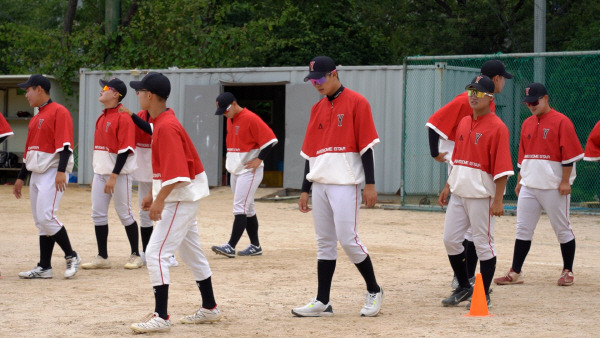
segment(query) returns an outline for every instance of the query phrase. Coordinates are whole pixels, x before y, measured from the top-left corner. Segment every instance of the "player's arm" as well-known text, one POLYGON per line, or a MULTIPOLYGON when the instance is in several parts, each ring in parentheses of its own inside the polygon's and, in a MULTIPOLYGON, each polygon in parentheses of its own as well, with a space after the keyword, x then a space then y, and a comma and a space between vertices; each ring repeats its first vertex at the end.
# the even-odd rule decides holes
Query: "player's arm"
POLYGON ((66 168, 68 164, 69 159, 71 155, 71 152, 67 144, 59 154, 59 162, 55 179, 55 184, 56 190, 61 192, 65 191, 67 186, 66 175, 66 168))
POLYGON ((374 159, 373 150, 374 149, 370 148, 366 151, 365 151, 361 157, 365 175, 365 186, 363 192, 363 199, 366 207, 372 207, 376 204, 377 200, 377 194, 375 186, 374 171, 374 159))
POLYGON ((270 154, 273 147, 273 144, 271 143, 264 148, 259 152, 258 157, 249 161, 245 163, 245 169, 252 169, 253 173, 259 167, 266 157, 270 154))
POLYGON ((310 170, 309 160, 306 160, 305 165, 304 176, 301 191, 302 191, 300 197, 298 204, 299 206, 299 210, 304 213, 306 213, 312 210, 312 209, 308 207, 309 193, 310 190, 312 186, 312 182, 308 181, 306 177, 310 170))
POLYGON ((521 189, 521 176, 520 171, 517 175, 517 183, 515 187, 515 193, 518 197, 521 189))
POLYGON ((561 181, 559 185, 559 191, 560 195, 569 195, 571 192, 570 177, 572 172, 573 166, 573 162, 570 163, 562 165, 562 176, 561 181))
POLYGON ((502 176, 494 181, 496 188, 494 200, 491 206, 490 211, 491 215, 496 216, 500 216, 504 215, 503 197, 507 182, 509 176, 502 176))
POLYGON ((438 206, 439 204, 442 208, 445 207, 443 206, 448 204, 448 197, 450 194, 450 187, 447 181, 443 189, 440 193, 438 200, 438 206))
POLYGON ((163 185, 161 189, 152 203, 149 209, 149 216, 151 220, 156 221, 161 220, 162 212, 164 208, 165 200, 175 187, 176 183, 167 185, 163 185))
POLYGON ((21 195, 23 184, 24 186, 24 182, 27 178, 27 174, 28 176, 30 172, 27 170, 26 165, 27 164, 23 163, 17 179, 13 187, 13 193, 16 198, 19 199, 21 198, 22 194, 21 195))
POLYGON ((0 137, 0 144, 9 137, 7 136, 2 136, 4 137, 0 137))
POLYGON ((118 154, 114 168, 110 176, 105 185, 104 190, 105 194, 110 194, 114 193, 114 186, 116 185, 116 181, 129 156, 129 150, 122 153, 118 154))
POLYGON ((445 155, 447 155, 447 152, 439 153, 439 145, 438 147, 440 135, 434 130, 428 127, 429 144, 431 157, 435 160, 439 162, 445 162, 445 155))

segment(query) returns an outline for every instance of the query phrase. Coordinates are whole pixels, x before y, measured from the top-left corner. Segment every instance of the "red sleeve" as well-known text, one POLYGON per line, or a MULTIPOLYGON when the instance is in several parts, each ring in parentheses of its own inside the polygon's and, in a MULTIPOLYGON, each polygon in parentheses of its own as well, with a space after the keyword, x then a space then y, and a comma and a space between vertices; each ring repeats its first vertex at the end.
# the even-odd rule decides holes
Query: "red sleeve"
POLYGON ((457 126, 464 117, 472 114, 472 108, 469 106, 467 97, 465 93, 459 95, 438 110, 429 118, 427 123, 433 126, 438 134, 445 139, 454 140, 457 126))
POLYGON ((120 113, 119 120, 119 126, 117 132, 117 139, 118 149, 117 153, 119 154, 124 152, 128 150, 135 151, 135 143, 136 127, 133 121, 129 115, 125 113, 120 113))
POLYGON ((358 150, 361 155, 370 147, 377 143, 378 136, 376 131, 369 102, 365 99, 361 97, 355 106, 354 127, 355 138, 357 142, 358 150))
POLYGON ((159 170, 163 184, 169 184, 181 181, 189 181, 195 177, 190 177, 188 165, 188 160, 185 153, 183 141, 181 136, 173 126, 165 125, 160 128, 154 140, 158 140, 156 147, 153 148, 153 153, 157 151, 160 162, 160 166, 159 170))
POLYGON ((68 110, 64 107, 60 107, 55 114, 54 144, 55 152, 62 151, 65 145, 68 145, 72 152, 74 146, 73 139, 73 125, 72 118, 68 110))
POLYGON ((524 138, 525 132, 524 130, 525 124, 523 124, 521 129, 520 136, 519 146, 518 157, 518 165, 520 166, 524 158, 525 154, 525 149, 524 142, 525 136, 524 138))
POLYGON ((513 167, 511 158, 509 138, 509 133, 508 129, 504 124, 500 123, 494 143, 492 145, 492 149, 490 149, 492 163, 492 175, 495 180, 501 177, 506 175, 508 172, 513 173, 513 167), (496 176, 505 173, 505 175, 496 176))
POLYGON ((559 140, 561 151, 561 159, 563 164, 564 164, 576 161, 583 157, 583 150, 580 143, 578 138, 573 124, 570 119, 566 118, 561 121, 559 129, 560 140, 559 140))
POLYGON ((12 130, 10 126, 2 114, 1 112, 0 115, 0 135, 12 132, 12 130))
POLYGON ((266 144, 272 140, 277 138, 271 129, 259 116, 255 115, 255 116, 252 120, 250 127, 250 132, 253 137, 255 142, 259 145, 259 148, 261 148, 266 144))

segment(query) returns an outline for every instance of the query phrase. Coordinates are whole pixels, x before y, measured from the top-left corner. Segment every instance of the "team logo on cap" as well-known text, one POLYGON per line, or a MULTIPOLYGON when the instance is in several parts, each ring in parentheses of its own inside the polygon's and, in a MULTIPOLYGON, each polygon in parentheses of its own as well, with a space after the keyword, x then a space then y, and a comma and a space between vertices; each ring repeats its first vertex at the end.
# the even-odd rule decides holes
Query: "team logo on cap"
POLYGON ((478 144, 478 141, 482 135, 482 133, 476 133, 475 144, 478 144))
POLYGON ((344 115, 345 114, 339 114, 337 115, 338 119, 338 126, 340 127, 342 126, 342 122, 344 115))
POLYGON ((310 71, 314 71, 314 67, 315 61, 311 61, 309 65, 310 69, 310 71))
POLYGON ((529 88, 525 88, 525 95, 528 96, 529 96, 529 92, 530 88, 528 87, 529 88))
POLYGON ((480 76, 477 76, 476 79, 475 83, 479 83, 479 81, 484 77, 480 76))

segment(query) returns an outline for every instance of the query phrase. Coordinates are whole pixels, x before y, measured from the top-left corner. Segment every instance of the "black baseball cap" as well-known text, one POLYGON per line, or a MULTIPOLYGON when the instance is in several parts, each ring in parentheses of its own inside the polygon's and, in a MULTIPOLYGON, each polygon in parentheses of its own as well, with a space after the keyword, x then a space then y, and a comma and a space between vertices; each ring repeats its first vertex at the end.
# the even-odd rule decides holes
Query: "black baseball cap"
POLYGON ((17 86, 23 89, 26 89, 33 86, 40 86, 47 92, 49 92, 51 87, 51 83, 50 82, 47 78, 42 75, 38 74, 35 74, 31 75, 27 82, 21 83, 17 86))
POLYGON ((223 92, 217 97, 216 101, 217 109, 215 113, 215 115, 220 115, 224 114, 227 109, 227 107, 231 104, 236 100, 233 94, 229 92, 223 92))
POLYGON ((495 87, 494 82, 487 76, 483 75, 479 75, 474 78, 473 79, 469 85, 467 85, 465 89, 474 89, 481 92, 484 92, 492 94, 494 93, 495 87))
POLYGON ((107 86, 114 89, 121 95, 121 99, 125 97, 127 93, 127 88, 123 81, 117 78, 114 78, 108 81, 101 79, 99 81, 101 87, 107 86))
POLYGON ((525 89, 525 98, 520 102, 534 102, 538 100, 540 98, 546 95, 547 95, 547 91, 544 85, 540 83, 534 83, 536 82, 529 84, 525 89))
POLYGON ((171 89, 170 81, 166 76, 161 73, 155 72, 150 72, 140 81, 130 81, 130 86, 137 91, 143 89, 147 90, 165 99, 167 99, 170 93, 171 89))
POLYGON ((513 75, 505 70, 506 68, 503 62, 499 60, 487 60, 481 67, 481 74, 488 76, 490 79, 497 75, 500 75, 507 79, 512 79, 513 75))
POLYGON ((317 56, 310 61, 309 66, 309 73, 304 79, 305 82, 311 79, 319 79, 325 76, 326 74, 336 70, 336 66, 334 62, 330 57, 326 56, 317 56))

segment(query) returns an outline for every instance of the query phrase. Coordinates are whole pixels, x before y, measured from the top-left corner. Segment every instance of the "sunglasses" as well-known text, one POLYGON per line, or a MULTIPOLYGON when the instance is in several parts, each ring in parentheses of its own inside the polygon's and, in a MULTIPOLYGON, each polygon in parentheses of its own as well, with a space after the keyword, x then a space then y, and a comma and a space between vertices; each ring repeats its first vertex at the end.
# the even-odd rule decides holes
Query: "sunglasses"
POLYGON ((493 94, 488 93, 472 89, 468 89, 467 92, 468 96, 471 97, 475 96, 478 98, 482 98, 486 96, 493 97, 493 94))
POLYGON ((539 99, 533 102, 525 102, 527 106, 537 106, 539 104, 539 100, 544 97, 540 97, 539 99))
POLYGON ((328 73, 324 76, 322 78, 316 79, 310 79, 310 81, 314 87, 316 85, 321 85, 326 82, 326 79, 327 75, 331 75, 333 73, 337 71, 335 70, 331 71, 333 72, 328 73))
POLYGON ((106 85, 103 87, 103 91, 107 91, 112 90, 118 93, 119 95, 120 96, 124 96, 121 94, 117 92, 119 91, 117 91, 113 88, 106 85))
POLYGON ((136 95, 139 95, 140 92, 148 92, 148 90, 144 89, 140 89, 136 90, 136 95))

